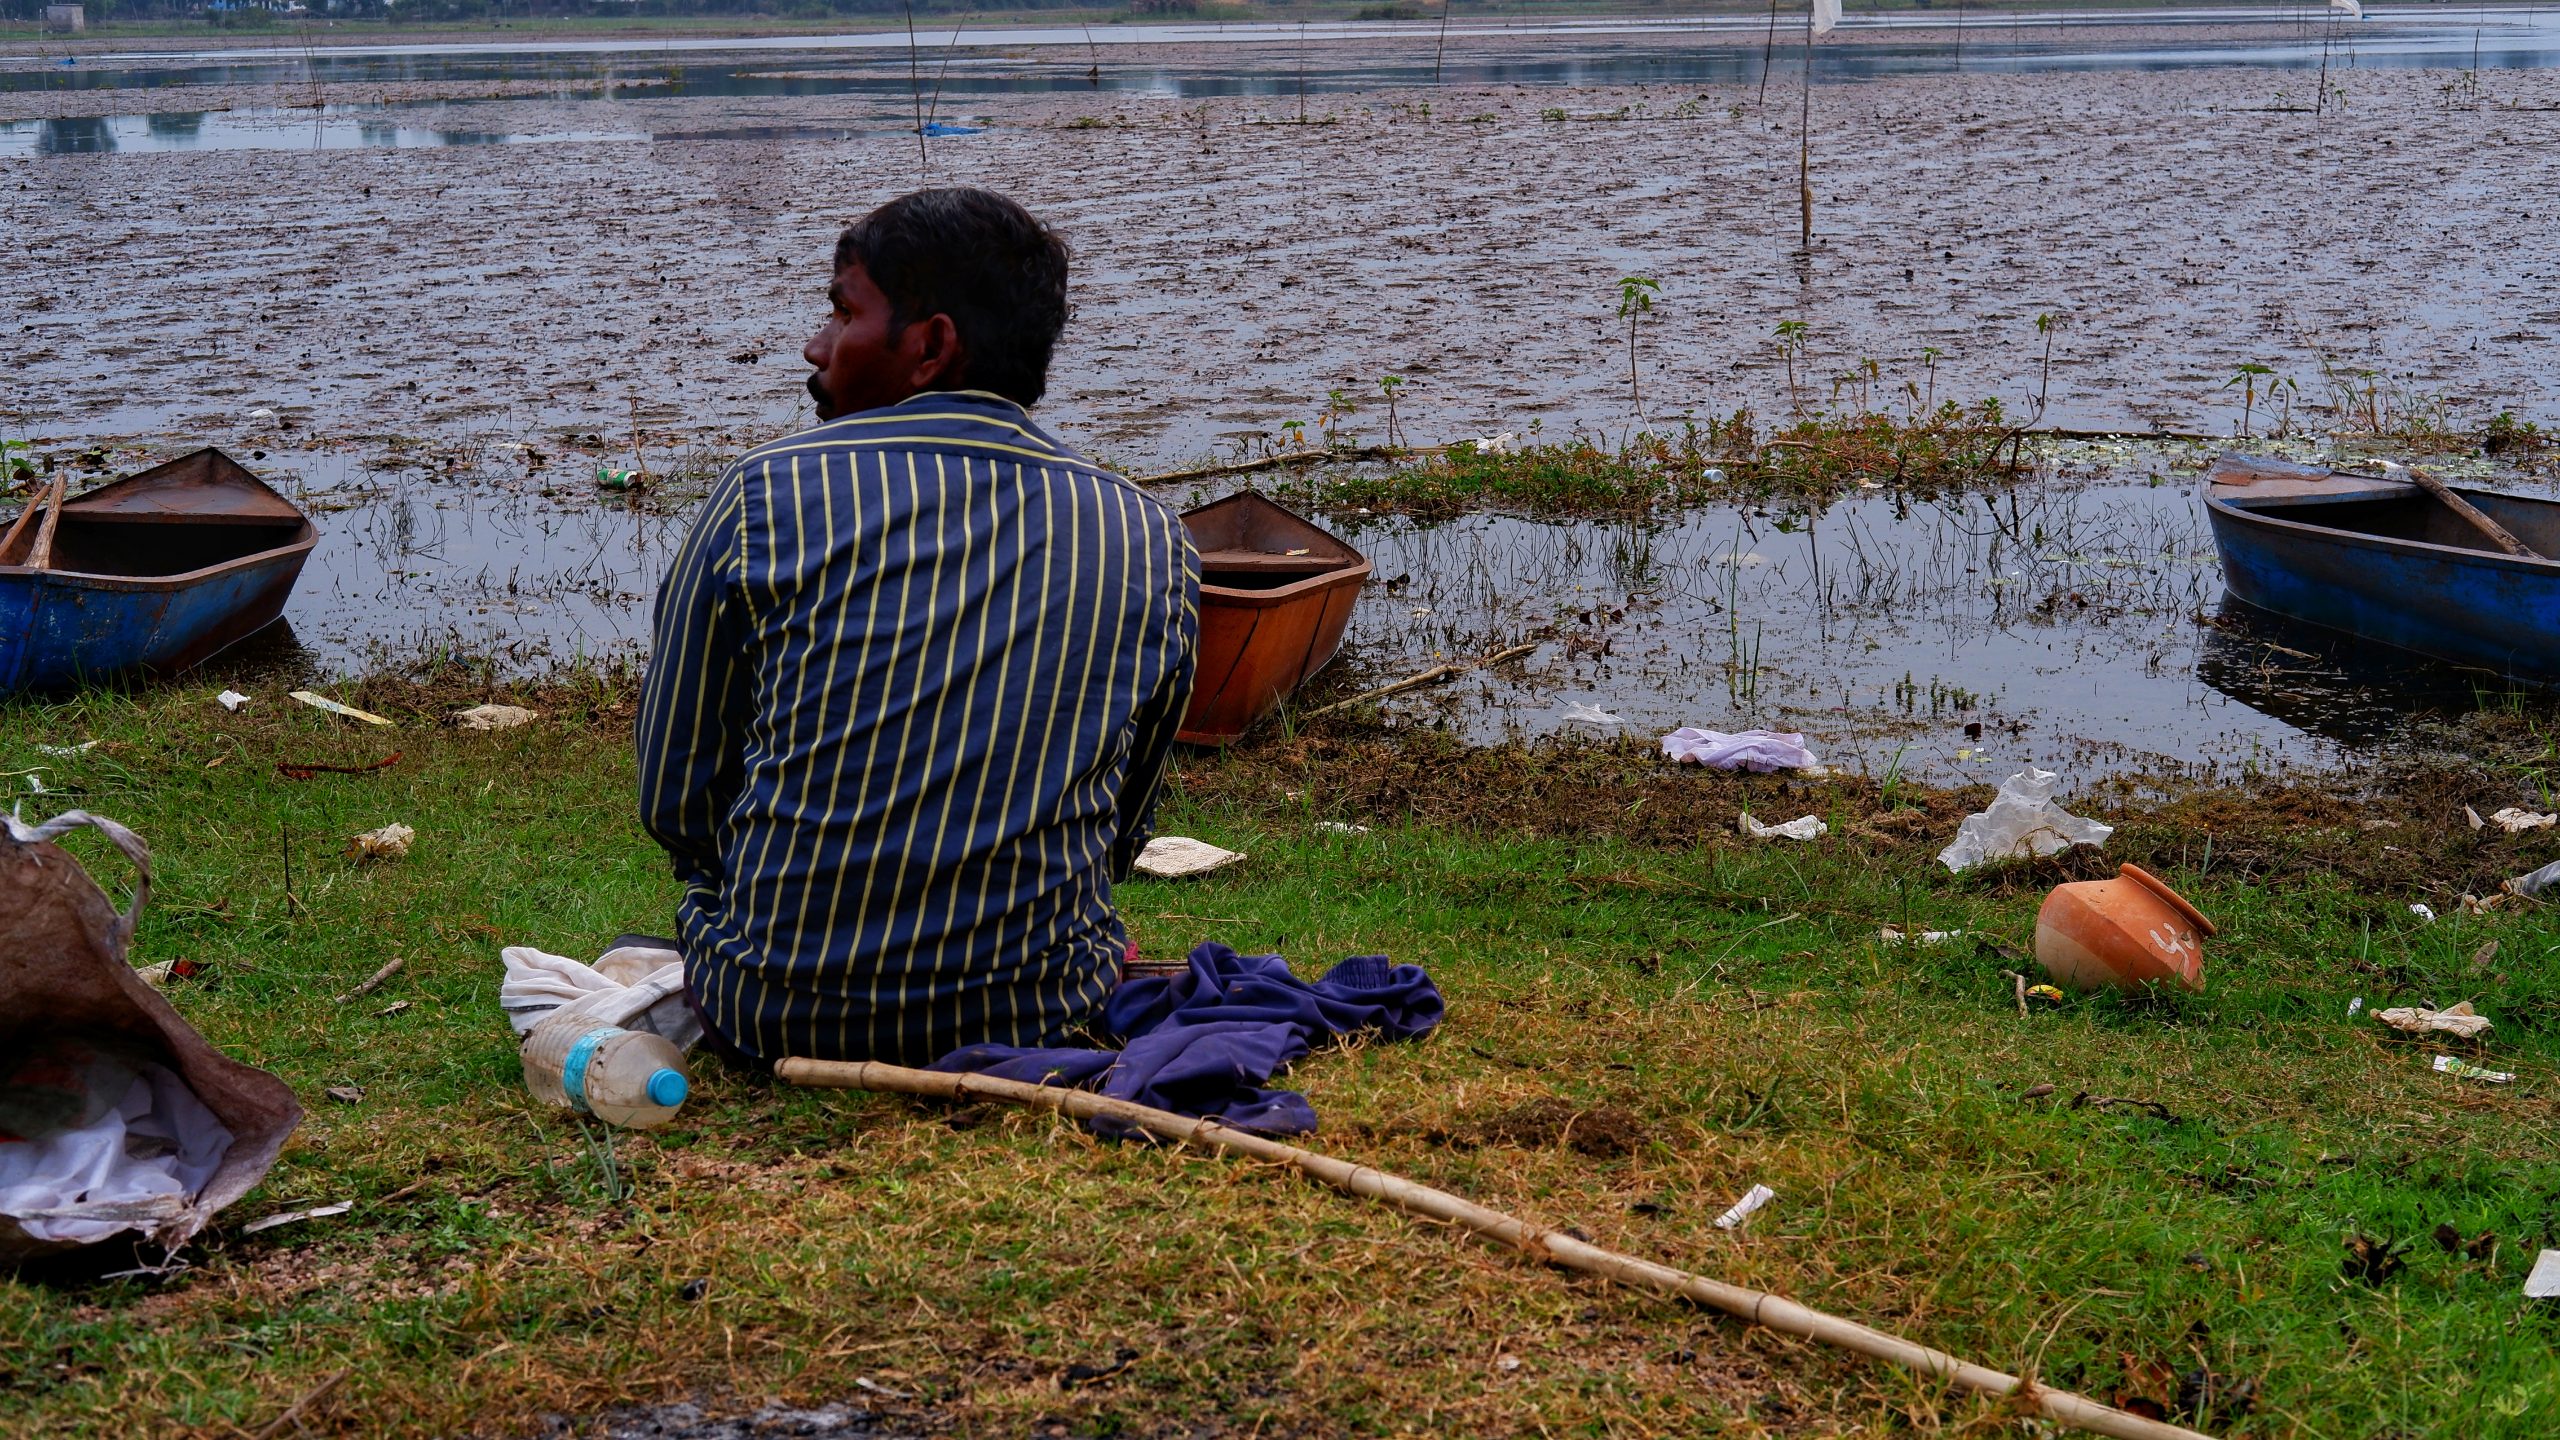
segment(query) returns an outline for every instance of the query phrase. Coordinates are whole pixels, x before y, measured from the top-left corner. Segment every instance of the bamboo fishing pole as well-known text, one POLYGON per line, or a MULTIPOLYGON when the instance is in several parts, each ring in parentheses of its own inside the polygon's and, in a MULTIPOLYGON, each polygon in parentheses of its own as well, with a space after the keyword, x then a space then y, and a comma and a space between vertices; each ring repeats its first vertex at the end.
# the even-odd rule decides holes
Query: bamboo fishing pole
POLYGON ((1190 1117, 1082 1091, 971 1074, 945 1074, 874 1062, 837 1062, 792 1058, 776 1063, 776 1077, 803 1087, 893 1092, 959 1101, 1001 1101, 1054 1111, 1080 1119, 1111 1118, 1164 1140, 1222 1150, 1288 1166, 1345 1192, 1383 1201, 1414 1214, 1455 1224, 1549 1263, 1703 1304, 1754 1324, 1904 1366, 1968 1391, 2019 1398, 2052 1420, 2116 1440, 2210 1440, 2196 1431, 2150 1419, 1953 1357, 1945 1352, 1772 1295, 1628 1256, 1397 1176, 1226 1126, 1214 1119, 1190 1117))

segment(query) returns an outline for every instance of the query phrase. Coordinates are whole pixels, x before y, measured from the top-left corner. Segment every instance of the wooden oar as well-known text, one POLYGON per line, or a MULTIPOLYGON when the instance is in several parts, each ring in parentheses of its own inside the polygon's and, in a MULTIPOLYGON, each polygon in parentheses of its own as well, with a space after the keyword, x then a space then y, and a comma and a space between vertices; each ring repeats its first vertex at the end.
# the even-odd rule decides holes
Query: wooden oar
POLYGON ((2525 545, 2510 532, 2444 483, 2422 469, 2409 466, 2408 475, 2418 484, 2509 555, 2521 558, 2546 559, 2525 545))
POLYGON ((1225 1126, 1216 1120, 1190 1117, 1076 1090, 966 1074, 944 1074, 873 1062, 851 1063, 792 1058, 777 1062, 776 1077, 801 1086, 898 1092, 957 1100, 999 1100, 1087 1118, 1112 1117, 1166 1140, 1225 1150, 1285 1165, 1349 1193, 1379 1199, 1412 1213, 1458 1225, 1553 1264, 1697 1302, 1765 1327, 1906 1366, 1965 1390, 2016 1398, 2052 1420, 2117 1440, 2208 1440, 2199 1433, 1965 1361, 1884 1331, 1826 1314, 1776 1295, 1718 1281, 1615 1252, 1399 1177, 1225 1126))
POLYGON ((48 566, 67 484, 67 476, 57 476, 50 491, 45 515, 39 526, 28 564, 30 568, 41 570, 48 566))
POLYGON ((0 557, 8 554, 30 521, 40 509, 46 509, 59 504, 66 477, 57 477, 52 485, 32 497, 13 522, 5 536, 0 536, 0 557))

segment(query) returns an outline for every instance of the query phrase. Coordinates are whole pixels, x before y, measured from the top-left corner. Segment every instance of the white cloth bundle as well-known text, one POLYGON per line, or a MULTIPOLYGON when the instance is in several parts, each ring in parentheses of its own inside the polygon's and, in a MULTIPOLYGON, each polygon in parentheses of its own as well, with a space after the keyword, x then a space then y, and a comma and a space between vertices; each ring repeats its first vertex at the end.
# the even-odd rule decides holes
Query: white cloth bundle
POLYGON ((688 1050, 701 1039, 701 1028, 683 999, 683 963, 678 952, 654 947, 626 946, 605 952, 592 966, 524 945, 502 949, 505 974, 499 993, 501 1006, 519 1037, 556 1014, 575 1013, 601 1024, 655 1033, 688 1050))

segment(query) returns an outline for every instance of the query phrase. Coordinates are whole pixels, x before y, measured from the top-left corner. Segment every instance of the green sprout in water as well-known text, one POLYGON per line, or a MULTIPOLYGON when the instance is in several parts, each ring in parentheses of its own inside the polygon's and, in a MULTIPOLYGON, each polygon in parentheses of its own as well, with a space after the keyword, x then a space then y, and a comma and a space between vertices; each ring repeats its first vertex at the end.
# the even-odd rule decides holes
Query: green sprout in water
POLYGON ((1343 427, 1343 421, 1357 412, 1357 405, 1339 388, 1328 389, 1323 409, 1319 417, 1319 428, 1325 437, 1328 448, 1340 445, 1347 437, 1347 432, 1343 427))
POLYGON ((34 448, 29 441, 0 438, 0 489, 12 488, 20 484, 30 483, 37 479, 37 471, 32 458, 34 448))
POLYGON ((1809 331, 1809 323, 1799 320, 1782 321, 1775 327, 1774 336, 1786 368, 1793 412, 1800 417, 1804 414, 1797 370, 1797 361, 1803 350, 1809 331))
POLYGON ((2275 387, 2268 380, 2275 372, 2267 365, 2251 362, 2240 365, 2231 379, 2221 389, 2243 388, 2244 411, 2241 436, 2251 435, 2253 411, 2261 393, 2272 394, 2275 387))
POLYGON ((1396 406, 1399 393, 1406 382, 1402 376, 1387 375, 1380 378, 1378 384, 1387 404, 1387 444, 1391 447, 1400 446, 1403 442, 1397 416, 1396 406))
POLYGON ((1617 315, 1627 321, 1630 371, 1631 400, 1640 419, 1643 414, 1637 365, 1637 345, 1638 325, 1641 317, 1649 313, 1660 287, 1656 279, 1640 276, 1625 276, 1618 281, 1620 300, 1617 315))

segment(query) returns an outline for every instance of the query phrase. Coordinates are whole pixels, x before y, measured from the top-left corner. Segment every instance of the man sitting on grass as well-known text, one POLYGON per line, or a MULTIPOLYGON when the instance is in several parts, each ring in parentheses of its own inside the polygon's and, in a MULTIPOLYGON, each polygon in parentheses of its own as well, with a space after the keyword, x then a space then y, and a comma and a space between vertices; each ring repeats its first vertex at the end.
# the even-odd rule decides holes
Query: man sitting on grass
POLYGON ((876 209, 837 241, 827 319, 804 349, 819 425, 750 452, 724 472, 701 507, 660 591, 638 732, 641 814, 684 886, 677 913, 687 990, 716 1050, 758 1064, 789 1056, 925 1063, 965 1043, 1045 1044, 1067 1039, 1099 1011, 1127 944, 1111 898, 1139 849, 1192 678, 1199 561, 1177 514, 1050 436, 1030 419, 1066 316, 1067 246, 1018 204, 984 189, 921 190, 876 209))

